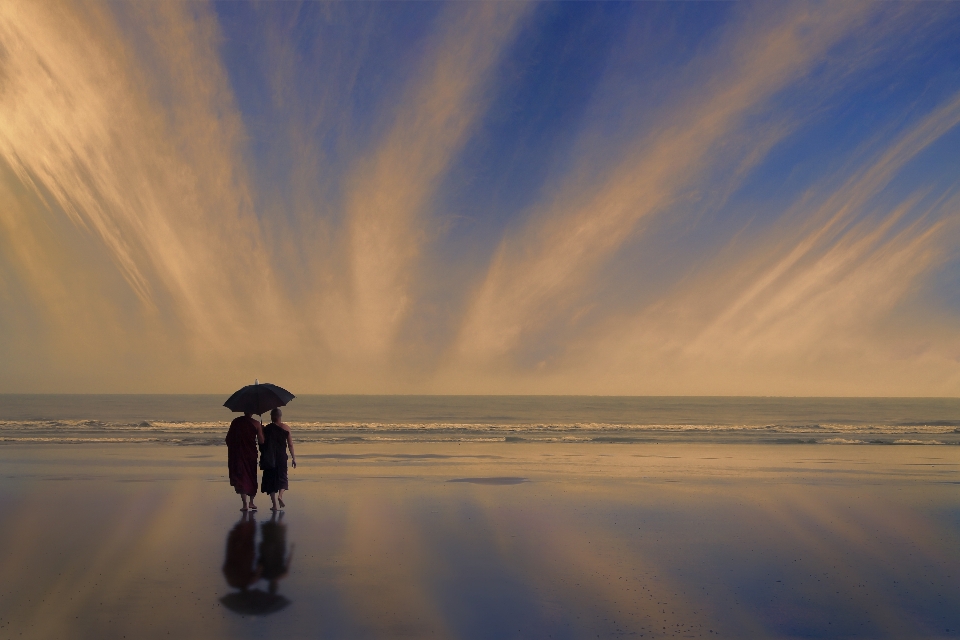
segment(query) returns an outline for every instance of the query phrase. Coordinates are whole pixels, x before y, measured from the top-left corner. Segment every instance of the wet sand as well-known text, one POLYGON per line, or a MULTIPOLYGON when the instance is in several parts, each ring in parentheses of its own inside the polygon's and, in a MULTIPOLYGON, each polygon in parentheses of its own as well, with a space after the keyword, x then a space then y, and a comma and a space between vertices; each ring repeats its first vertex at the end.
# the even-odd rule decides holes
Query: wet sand
POLYGON ((283 519, 272 520, 267 496, 257 498, 260 511, 246 522, 226 478, 225 447, 147 445, 13 445, 0 447, 0 495, 4 543, 0 551, 0 638, 250 638, 269 637, 310 638, 881 637, 960 637, 960 447, 899 446, 467 443, 465 444, 301 444, 283 519))

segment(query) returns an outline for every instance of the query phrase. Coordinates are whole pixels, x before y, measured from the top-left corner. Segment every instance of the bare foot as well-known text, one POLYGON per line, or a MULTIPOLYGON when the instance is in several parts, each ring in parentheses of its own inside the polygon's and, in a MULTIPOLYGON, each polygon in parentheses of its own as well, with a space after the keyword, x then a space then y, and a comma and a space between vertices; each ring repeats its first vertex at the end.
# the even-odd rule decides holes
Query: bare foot
POLYGON ((241 511, 244 512, 248 511, 248 508, 245 506, 241 508, 241 511))
POLYGON ((285 508, 285 505, 282 499, 278 499, 279 504, 280 508, 285 508))
POLYGON ((255 511, 258 509, 256 505, 252 504, 249 505, 249 510, 254 511, 255 511))

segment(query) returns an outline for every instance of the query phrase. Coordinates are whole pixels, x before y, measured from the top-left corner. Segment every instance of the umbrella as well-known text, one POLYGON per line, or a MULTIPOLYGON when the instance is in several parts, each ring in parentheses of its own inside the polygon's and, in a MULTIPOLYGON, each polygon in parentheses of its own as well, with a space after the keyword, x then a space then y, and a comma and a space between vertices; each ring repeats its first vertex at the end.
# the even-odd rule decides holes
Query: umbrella
POLYGON ((260 415, 277 407, 284 406, 295 397, 292 393, 274 384, 256 382, 255 384, 246 386, 237 391, 225 402, 224 406, 235 412, 247 412, 260 415))

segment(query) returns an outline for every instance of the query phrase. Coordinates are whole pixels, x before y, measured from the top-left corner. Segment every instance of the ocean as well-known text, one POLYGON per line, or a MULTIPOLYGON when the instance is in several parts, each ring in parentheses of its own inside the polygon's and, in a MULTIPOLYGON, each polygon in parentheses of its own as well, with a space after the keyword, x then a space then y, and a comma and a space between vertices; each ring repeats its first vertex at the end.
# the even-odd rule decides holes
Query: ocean
MULTIPOLYGON (((291 425, 296 441, 338 444, 365 442, 391 443, 442 442, 637 443, 666 442, 679 443, 887 445, 960 445, 960 398, 875 398, 556 396, 417 396, 303 395, 284 408, 284 421, 291 425)), ((0 394, 0 444, 155 443, 173 445, 221 445, 229 422, 235 415, 222 406, 226 395, 60 395, 0 394)))

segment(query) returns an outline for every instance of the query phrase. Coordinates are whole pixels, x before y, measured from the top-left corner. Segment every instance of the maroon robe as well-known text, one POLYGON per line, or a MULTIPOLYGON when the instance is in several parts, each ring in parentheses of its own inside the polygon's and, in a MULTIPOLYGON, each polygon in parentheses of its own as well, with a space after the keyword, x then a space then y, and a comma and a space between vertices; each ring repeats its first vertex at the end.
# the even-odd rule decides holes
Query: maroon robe
POLYGON ((226 437, 226 442, 228 449, 228 466, 230 482, 238 494, 253 496, 257 493, 257 464, 258 454, 256 421, 252 417, 242 416, 234 419, 231 424, 226 437))

